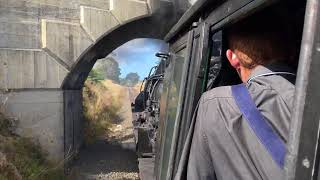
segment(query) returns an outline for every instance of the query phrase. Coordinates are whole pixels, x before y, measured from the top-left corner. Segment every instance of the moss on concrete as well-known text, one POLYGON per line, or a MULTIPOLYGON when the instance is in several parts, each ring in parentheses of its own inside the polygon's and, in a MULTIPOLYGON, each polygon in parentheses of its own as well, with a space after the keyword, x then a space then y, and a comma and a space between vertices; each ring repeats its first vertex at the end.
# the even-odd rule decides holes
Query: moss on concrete
POLYGON ((19 180, 19 176, 25 180, 37 180, 41 179, 46 180, 62 180, 66 179, 63 172, 63 167, 55 164, 46 160, 46 153, 42 152, 41 148, 37 143, 33 142, 29 139, 18 136, 12 133, 11 129, 12 123, 0 113, 0 150, 1 156, 0 161, 0 175, 1 173, 0 179, 2 180, 9 179, 7 180, 15 179, 19 180))

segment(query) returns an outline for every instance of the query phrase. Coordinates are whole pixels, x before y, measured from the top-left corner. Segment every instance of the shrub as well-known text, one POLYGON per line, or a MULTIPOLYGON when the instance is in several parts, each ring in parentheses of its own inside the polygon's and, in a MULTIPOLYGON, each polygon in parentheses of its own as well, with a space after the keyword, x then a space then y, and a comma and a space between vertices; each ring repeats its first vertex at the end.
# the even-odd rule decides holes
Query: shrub
MULTIPOLYGON (((119 113, 122 105, 119 100, 121 93, 117 92, 120 91, 111 87, 107 88, 101 81, 97 83, 90 81, 92 80, 87 80, 84 87, 83 92, 83 101, 84 115, 86 120, 85 125, 84 131, 85 143, 88 144, 92 143, 100 137, 103 136, 108 136, 111 126, 115 121, 120 120, 119 113)), ((113 83, 109 79, 108 83, 113 83)))
POLYGON ((22 179, 27 180, 37 180, 41 179, 48 180, 62 180, 67 178, 64 175, 62 167, 57 167, 55 163, 49 162, 46 158, 46 153, 42 152, 40 146, 29 139, 18 136, 11 133, 10 129, 12 123, 7 119, 0 113, 0 151, 2 155, 3 153, 2 162, 5 164, 3 169, 0 168, 0 179, 12 179, 12 175, 16 169, 18 174, 22 176, 22 179))
POLYGON ((94 69, 92 69, 89 74, 88 79, 88 80, 92 82, 97 83, 100 81, 104 80, 105 79, 102 72, 98 70, 94 69))

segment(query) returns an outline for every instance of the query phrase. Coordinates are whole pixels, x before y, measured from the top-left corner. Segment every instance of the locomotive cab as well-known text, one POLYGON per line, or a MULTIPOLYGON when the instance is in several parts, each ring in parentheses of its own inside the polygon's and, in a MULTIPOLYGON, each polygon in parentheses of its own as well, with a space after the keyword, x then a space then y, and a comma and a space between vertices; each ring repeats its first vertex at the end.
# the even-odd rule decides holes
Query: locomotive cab
POLYGON ((160 102, 159 127, 157 133, 157 138, 155 148, 155 155, 150 162, 149 171, 145 179, 154 179, 165 180, 174 179, 183 155, 185 143, 191 135, 192 120, 195 115, 198 102, 203 93, 215 87, 239 84, 241 82, 237 73, 226 59, 225 52, 228 47, 227 36, 227 30, 234 27, 240 22, 263 11, 267 13, 275 10, 285 13, 288 21, 295 33, 294 43, 287 43, 288 47, 296 48, 293 54, 296 59, 290 66, 297 71, 295 100, 291 120, 289 138, 285 165, 286 179, 318 179, 319 155, 318 148, 320 112, 314 108, 319 106, 320 98, 320 85, 316 81, 320 76, 318 69, 320 68, 320 4, 319 0, 296 1, 278 0, 244 0, 240 1, 232 0, 213 1, 207 0, 199 0, 187 11, 167 35, 165 39, 170 45, 170 50, 168 58, 169 64, 166 68, 163 83, 163 87, 160 102))

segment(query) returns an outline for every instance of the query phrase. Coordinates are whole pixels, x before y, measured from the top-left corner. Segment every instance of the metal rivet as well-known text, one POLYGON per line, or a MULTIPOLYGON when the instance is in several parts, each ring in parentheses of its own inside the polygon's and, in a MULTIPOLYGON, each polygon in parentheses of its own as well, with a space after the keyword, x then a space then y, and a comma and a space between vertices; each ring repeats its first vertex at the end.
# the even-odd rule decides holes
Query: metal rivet
POLYGON ((306 158, 302 161, 302 165, 307 168, 310 168, 310 161, 306 158))

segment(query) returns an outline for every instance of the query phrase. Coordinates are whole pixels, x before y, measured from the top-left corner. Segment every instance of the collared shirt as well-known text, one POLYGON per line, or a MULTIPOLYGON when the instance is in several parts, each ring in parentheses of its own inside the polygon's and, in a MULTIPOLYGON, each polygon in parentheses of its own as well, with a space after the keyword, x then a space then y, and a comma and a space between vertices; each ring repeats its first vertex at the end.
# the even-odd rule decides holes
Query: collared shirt
MULTIPOLYGON (((245 120, 242 115, 233 98, 230 86, 225 86, 212 89, 204 94, 201 98, 198 111, 195 128, 193 135, 188 164, 187 171, 187 179, 193 180, 204 179, 231 180, 279 180, 284 178, 284 171, 272 158, 245 120)), ((288 138, 291 112, 294 96, 295 88, 293 83, 295 77, 288 75, 273 75, 254 78, 250 83, 246 84, 250 94, 255 102, 258 108, 268 123, 272 126, 274 130, 282 139, 287 144, 288 138)), ((293 72, 285 66, 272 65, 267 67, 259 66, 255 68, 251 74, 250 78, 261 74, 275 72, 293 72)))

